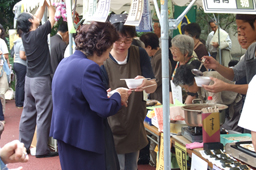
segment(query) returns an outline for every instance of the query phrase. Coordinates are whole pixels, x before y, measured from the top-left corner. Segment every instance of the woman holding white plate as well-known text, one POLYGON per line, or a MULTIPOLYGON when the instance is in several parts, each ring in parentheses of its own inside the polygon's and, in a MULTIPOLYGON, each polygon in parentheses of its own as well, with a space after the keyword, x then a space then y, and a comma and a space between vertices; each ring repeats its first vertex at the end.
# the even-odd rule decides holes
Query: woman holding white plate
POLYGON ((128 107, 122 107, 115 116, 111 116, 108 118, 109 124, 112 130, 114 138, 116 150, 118 157, 121 170, 137 170, 137 163, 139 155, 139 150, 145 147, 148 143, 145 128, 143 122, 146 116, 146 102, 147 96, 143 92, 144 89, 148 93, 153 93, 156 89, 157 86, 151 66, 149 58, 146 51, 142 48, 131 45, 132 41, 136 34, 135 26, 124 26, 124 23, 127 17, 127 14, 115 15, 117 14, 112 14, 109 20, 114 26, 119 34, 119 39, 114 43, 108 59, 104 63, 102 70, 103 80, 105 84, 106 88, 116 89, 116 87, 127 87, 125 81, 119 79, 133 78, 138 79, 143 79, 142 84, 136 88, 134 92, 132 92, 128 100, 128 107))

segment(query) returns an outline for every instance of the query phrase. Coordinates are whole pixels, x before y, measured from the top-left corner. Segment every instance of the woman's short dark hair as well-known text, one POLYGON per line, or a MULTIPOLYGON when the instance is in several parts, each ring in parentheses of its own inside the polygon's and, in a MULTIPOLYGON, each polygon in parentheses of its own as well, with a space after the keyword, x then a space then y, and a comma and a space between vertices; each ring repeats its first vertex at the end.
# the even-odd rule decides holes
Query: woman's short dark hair
POLYGON ((117 22, 119 23, 114 23, 113 25, 116 29, 122 36, 127 36, 125 37, 131 36, 132 38, 136 36, 137 35, 136 32, 135 26, 128 26, 124 25, 124 22, 117 22))
POLYGON ((4 27, 0 24, 0 28, 1 32, 0 34, 0 38, 5 39, 6 35, 5 36, 5 31, 4 27))
POLYGON ((199 39, 201 33, 201 29, 199 25, 200 24, 195 23, 191 23, 187 25, 182 29, 187 32, 188 32, 189 35, 196 38, 197 39, 199 39))
POLYGON ((141 35, 140 39, 145 45, 145 47, 149 46, 153 49, 157 49, 159 46, 159 40, 158 36, 154 33, 143 33, 145 34, 141 35))
POLYGON ((99 56, 100 56, 108 49, 113 45, 113 43, 119 39, 119 36, 116 30, 110 22, 103 23, 94 21, 90 23, 92 24, 87 24, 82 26, 79 31, 75 39, 76 46, 76 50, 80 50, 86 54, 84 55, 91 56, 95 53, 99 56))
POLYGON ((25 33, 29 32, 32 25, 32 22, 29 21, 29 19, 33 19, 33 16, 29 13, 22 13, 18 16, 17 21, 17 29, 20 29, 25 33))
POLYGON ((181 65, 181 66, 177 68, 175 75, 173 79, 173 82, 176 86, 181 85, 179 86, 185 85, 192 86, 194 83, 194 76, 191 71, 194 67, 193 66, 189 64, 184 64, 186 65, 181 65))
POLYGON ((200 66, 201 62, 197 60, 192 61, 190 64, 181 65, 181 66, 177 68, 173 81, 173 82, 176 86, 179 85, 185 85, 192 86, 194 83, 194 77, 195 77, 193 73, 191 71, 192 69, 197 68, 200 66))

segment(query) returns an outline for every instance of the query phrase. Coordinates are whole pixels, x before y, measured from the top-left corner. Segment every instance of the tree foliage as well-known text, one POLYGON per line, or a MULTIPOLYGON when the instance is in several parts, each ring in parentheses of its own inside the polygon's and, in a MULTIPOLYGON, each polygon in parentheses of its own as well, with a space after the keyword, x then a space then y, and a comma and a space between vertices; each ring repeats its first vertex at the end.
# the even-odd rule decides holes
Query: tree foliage
POLYGON ((0 0, 0 24, 2 24, 6 31, 11 28, 13 28, 14 17, 13 8, 16 3, 20 1, 21 0, 0 0))

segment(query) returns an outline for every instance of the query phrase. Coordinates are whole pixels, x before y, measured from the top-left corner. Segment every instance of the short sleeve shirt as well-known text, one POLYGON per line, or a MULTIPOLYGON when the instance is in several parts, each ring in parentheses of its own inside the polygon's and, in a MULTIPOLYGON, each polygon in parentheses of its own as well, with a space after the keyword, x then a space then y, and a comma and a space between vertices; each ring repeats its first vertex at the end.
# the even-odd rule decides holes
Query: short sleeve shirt
POLYGON ((240 80, 240 79, 245 77, 246 75, 246 69, 251 69, 253 68, 248 68, 246 65, 246 61, 250 61, 255 60, 255 54, 256 42, 254 43, 252 43, 247 50, 244 57, 238 62, 238 64, 233 67, 234 75, 234 79, 232 80, 236 81, 240 80))
POLYGON ((23 46, 21 38, 17 39, 14 43, 14 48, 15 58, 14 63, 18 63, 23 65, 26 66, 26 61, 20 58, 20 51, 25 51, 23 46))
MULTIPOLYGON (((7 45, 4 40, 0 38, 0 51, 2 51, 2 54, 6 54, 10 53, 9 52, 7 45)), ((3 55, 2 55, 0 61, 0 65, 3 65, 3 60, 2 59, 3 55)))
POLYGON ((51 24, 49 20, 46 23, 38 27, 36 30, 25 33, 22 36, 22 40, 25 51, 27 58, 27 76, 30 77, 36 77, 50 75, 52 72, 50 62, 50 55, 49 48, 47 40, 47 36, 51 31, 51 24))

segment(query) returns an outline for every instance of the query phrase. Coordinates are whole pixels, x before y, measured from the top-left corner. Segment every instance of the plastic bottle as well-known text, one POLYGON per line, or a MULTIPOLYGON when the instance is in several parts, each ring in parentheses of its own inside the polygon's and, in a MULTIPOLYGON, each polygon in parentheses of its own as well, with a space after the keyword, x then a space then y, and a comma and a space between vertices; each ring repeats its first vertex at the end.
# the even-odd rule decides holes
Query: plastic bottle
POLYGON ((212 96, 208 96, 207 101, 206 103, 209 104, 213 104, 214 103, 212 99, 212 96))

